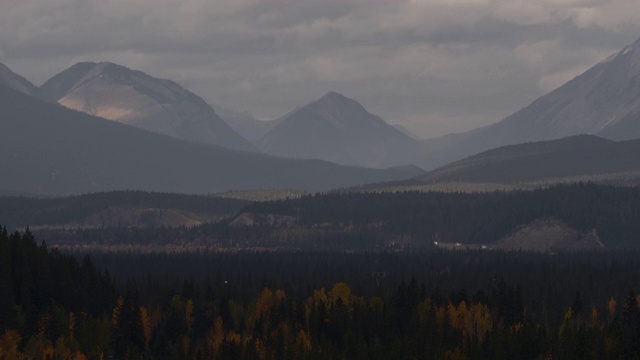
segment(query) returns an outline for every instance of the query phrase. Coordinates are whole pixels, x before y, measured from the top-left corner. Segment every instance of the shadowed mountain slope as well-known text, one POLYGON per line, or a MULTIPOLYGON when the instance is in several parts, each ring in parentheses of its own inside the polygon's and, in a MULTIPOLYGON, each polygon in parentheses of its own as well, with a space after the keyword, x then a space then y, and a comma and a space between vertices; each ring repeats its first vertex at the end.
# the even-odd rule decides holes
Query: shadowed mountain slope
POLYGON ((553 179, 635 172, 640 176, 640 140, 616 142, 589 135, 582 135, 555 140, 506 146, 486 151, 466 159, 455 162, 427 173, 417 178, 418 182, 434 183, 439 182, 476 182, 499 183, 526 182, 549 180, 553 179))
POLYGON ((14 72, 4 64, 0 63, 0 86, 5 86, 23 93, 33 97, 40 98, 42 92, 29 81, 23 77, 19 75, 14 72))

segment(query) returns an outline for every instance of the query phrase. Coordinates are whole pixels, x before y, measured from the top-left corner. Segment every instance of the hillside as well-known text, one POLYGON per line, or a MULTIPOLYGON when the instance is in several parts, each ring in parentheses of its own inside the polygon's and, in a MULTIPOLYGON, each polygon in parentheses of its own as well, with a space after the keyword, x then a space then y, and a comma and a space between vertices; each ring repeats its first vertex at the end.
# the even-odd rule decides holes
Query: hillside
POLYGON ((421 171, 414 168, 401 168, 378 170, 341 166, 321 161, 291 160, 231 150, 183 141, 94 117, 35 99, 8 88, 0 88, 0 107, 5 115, 0 118, 0 163, 5 171, 0 172, 0 189, 7 193, 50 194, 73 194, 117 190, 136 190, 191 193, 211 193, 220 191, 265 188, 280 188, 310 190, 323 190, 359 184, 417 176, 421 171))
POLYGON ((564 139, 505 146, 486 151, 431 171, 415 179, 415 183, 461 182, 483 183, 552 182, 557 179, 578 178, 592 176, 612 180, 624 174, 636 173, 636 179, 640 184, 640 140, 616 142, 589 135, 562 138, 564 139))
POLYGON ((565 223, 556 219, 538 219, 530 223, 520 226, 517 230, 501 239, 495 244, 494 248, 505 250, 516 251, 550 252, 559 251, 570 251, 599 250, 604 248, 604 246, 599 238, 595 229, 587 233, 583 233, 576 229, 569 226, 565 223))

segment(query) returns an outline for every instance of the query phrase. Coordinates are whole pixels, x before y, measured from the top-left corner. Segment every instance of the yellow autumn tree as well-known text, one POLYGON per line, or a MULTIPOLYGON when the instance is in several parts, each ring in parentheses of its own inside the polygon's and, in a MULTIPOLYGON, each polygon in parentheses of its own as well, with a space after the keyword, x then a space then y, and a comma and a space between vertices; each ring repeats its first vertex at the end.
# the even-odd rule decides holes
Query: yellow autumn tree
POLYGON ((307 354, 312 351, 312 347, 311 338, 308 333, 301 329, 298 333, 296 341, 296 348, 299 356, 302 357, 302 355, 307 354))
POLYGON ((608 310, 611 318, 613 318, 615 316, 617 304, 616 300, 612 297, 608 303, 608 310))
POLYGON ((0 338, 0 359, 28 359, 28 357, 17 350, 22 339, 21 334, 17 330, 11 329, 6 329, 0 338))
POLYGON ((140 317, 142 326, 145 345, 145 349, 149 349, 152 333, 151 321, 149 317, 147 308, 143 306, 141 306, 139 310, 140 310, 140 317))
POLYGON ((192 299, 188 299, 185 304, 185 321, 189 332, 191 332, 193 326, 194 318, 193 309, 194 311, 194 304, 192 299))
POLYGON ((341 282, 335 284, 330 292, 330 297, 331 303, 335 305, 339 299, 345 306, 350 306, 351 294, 351 288, 345 283, 341 282))
POLYGON ((210 351, 214 354, 214 358, 218 354, 220 347, 224 341, 225 335, 223 327, 223 322, 222 317, 218 316, 215 321, 214 329, 210 331, 207 337, 207 345, 210 351))
POLYGON ((43 334, 39 334, 30 338, 25 347, 25 354, 29 357, 33 359, 49 359, 53 358, 54 351, 53 346, 50 340, 46 338, 43 334))
POLYGON ((118 324, 124 303, 124 298, 120 295, 117 300, 116 306, 114 308, 112 312, 112 315, 111 320, 112 326, 114 326, 118 324))
POLYGON ((280 306, 278 305, 282 304, 285 300, 286 302, 286 294, 284 290, 279 290, 281 289, 277 290, 276 291, 274 295, 274 301, 275 299, 274 305, 280 306))
POLYGON ((322 301, 326 306, 328 302, 328 298, 326 294, 325 288, 324 287, 319 290, 314 290, 313 301, 315 306, 317 307, 322 301))
POLYGON ((274 294, 272 290, 268 288, 264 288, 258 297, 256 301, 256 319, 263 317, 267 317, 270 310, 273 304, 274 298, 274 294))
POLYGON ((480 344, 485 340, 486 336, 492 329, 492 321, 490 311, 486 304, 472 304, 471 308, 471 312, 473 317, 473 321, 475 325, 476 336, 480 344))

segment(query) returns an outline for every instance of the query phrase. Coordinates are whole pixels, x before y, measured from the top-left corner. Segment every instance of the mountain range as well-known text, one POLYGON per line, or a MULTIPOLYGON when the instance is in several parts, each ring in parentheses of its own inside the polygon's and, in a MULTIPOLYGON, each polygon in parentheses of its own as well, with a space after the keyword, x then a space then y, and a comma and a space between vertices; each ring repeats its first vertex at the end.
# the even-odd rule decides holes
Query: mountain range
POLYGON ((425 169, 437 169, 419 178, 419 182, 450 181, 524 181, 640 170, 634 165, 637 159, 634 142, 617 143, 605 140, 640 140, 640 44, 640 39, 525 108, 492 125, 461 133, 425 140, 416 139, 367 111, 360 103, 333 91, 275 120, 261 122, 247 112, 236 112, 219 105, 212 105, 172 81, 155 78, 142 72, 111 63, 81 62, 54 76, 39 88, 0 63, 1 103, 4 107, 2 157, 7 165, 33 164, 34 173, 25 172, 0 183, 0 191, 7 193, 52 194, 129 188, 160 191, 205 192, 234 189, 295 187, 301 189, 322 189, 400 179, 421 174, 420 169, 413 167, 372 170, 361 167, 384 168, 416 164, 425 169), (602 137, 570 137, 579 133, 602 137), (550 143, 537 142, 560 139, 550 143))
POLYGON ((74 65, 45 82, 40 89, 47 100, 58 103, 66 107, 96 116, 182 139, 217 145, 237 150, 256 151, 255 147, 229 127, 227 123, 220 119, 212 107, 201 98, 171 81, 152 77, 142 72, 111 63, 105 62, 100 63, 82 62, 74 65))
POLYGON ((0 188, 5 193, 18 193, 60 195, 124 189, 184 193, 209 193, 231 189, 292 188, 314 190, 325 190, 377 181, 406 178, 418 175, 421 171, 414 167, 379 170, 342 166, 318 160, 291 160, 181 140, 96 117, 37 99, 5 86, 0 86, 0 108, 3 114, 0 118, 0 160, 4 170, 0 174, 0 188))

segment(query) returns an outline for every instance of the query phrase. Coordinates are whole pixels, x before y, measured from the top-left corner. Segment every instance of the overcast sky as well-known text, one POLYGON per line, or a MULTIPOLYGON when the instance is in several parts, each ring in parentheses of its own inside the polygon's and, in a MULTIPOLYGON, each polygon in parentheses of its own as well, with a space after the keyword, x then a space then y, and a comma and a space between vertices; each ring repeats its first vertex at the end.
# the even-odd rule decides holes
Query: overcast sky
POLYGON ((497 121, 524 106, 640 37, 640 2, 636 0, 116 0, 0 0, 0 61, 38 85, 78 61, 110 61, 146 72, 152 76, 174 80, 209 101, 237 110, 248 110, 258 118, 274 118, 334 90, 359 101, 371 112, 392 123, 402 123, 425 138, 473 128, 497 121))

